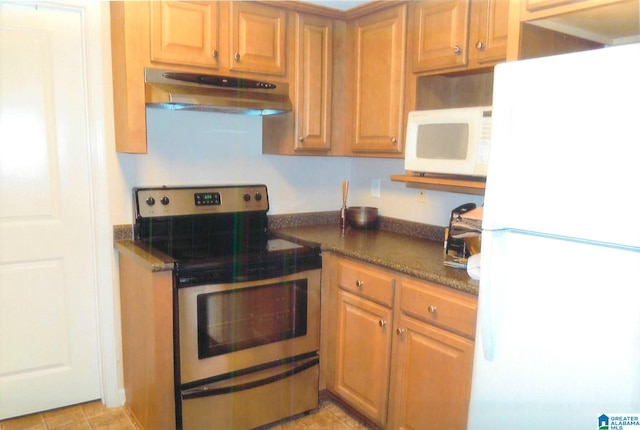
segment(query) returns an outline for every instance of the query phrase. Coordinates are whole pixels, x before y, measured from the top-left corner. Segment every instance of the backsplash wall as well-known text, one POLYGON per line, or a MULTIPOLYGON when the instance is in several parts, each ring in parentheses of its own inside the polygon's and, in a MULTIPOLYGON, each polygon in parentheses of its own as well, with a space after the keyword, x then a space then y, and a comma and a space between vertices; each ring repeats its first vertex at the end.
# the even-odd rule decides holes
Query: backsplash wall
POLYGON ((482 203, 481 197, 431 191, 426 191, 427 203, 417 203, 418 190, 406 188, 404 184, 390 181, 390 175, 404 173, 403 160, 336 157, 282 156, 261 154, 262 119, 258 117, 225 114, 147 109, 148 153, 144 155, 117 154, 118 164, 122 172, 122 181, 115 186, 122 188, 115 193, 124 197, 115 203, 114 224, 127 224, 132 222, 131 187, 138 186, 219 184, 244 183, 265 183, 269 188, 270 214, 281 214, 338 210, 341 204, 340 182, 345 179, 350 181, 348 205, 378 206, 383 216, 442 226, 448 223, 449 211, 457 205, 468 202, 482 203), (379 178, 381 183, 380 198, 370 197, 371 179, 379 178))

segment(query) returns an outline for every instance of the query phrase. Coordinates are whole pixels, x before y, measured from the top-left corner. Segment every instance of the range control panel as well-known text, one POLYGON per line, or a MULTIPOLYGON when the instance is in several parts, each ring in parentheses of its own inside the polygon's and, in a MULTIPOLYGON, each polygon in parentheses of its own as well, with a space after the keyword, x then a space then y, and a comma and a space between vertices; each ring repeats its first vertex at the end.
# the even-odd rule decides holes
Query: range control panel
POLYGON ((192 187, 164 187, 134 188, 133 195, 135 215, 136 219, 143 218, 166 217, 174 216, 261 211, 268 211, 269 205, 266 185, 262 184, 255 185, 202 186, 192 187))

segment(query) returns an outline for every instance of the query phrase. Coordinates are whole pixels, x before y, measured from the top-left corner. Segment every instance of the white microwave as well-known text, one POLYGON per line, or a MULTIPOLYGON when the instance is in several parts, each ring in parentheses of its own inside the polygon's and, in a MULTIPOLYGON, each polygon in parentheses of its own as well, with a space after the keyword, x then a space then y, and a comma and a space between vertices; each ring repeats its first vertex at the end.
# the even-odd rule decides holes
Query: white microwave
POLYGON ((415 172, 429 174, 486 177, 488 164, 491 135, 491 107, 470 107, 435 110, 413 111, 409 113, 406 136, 405 161, 405 169, 415 172))

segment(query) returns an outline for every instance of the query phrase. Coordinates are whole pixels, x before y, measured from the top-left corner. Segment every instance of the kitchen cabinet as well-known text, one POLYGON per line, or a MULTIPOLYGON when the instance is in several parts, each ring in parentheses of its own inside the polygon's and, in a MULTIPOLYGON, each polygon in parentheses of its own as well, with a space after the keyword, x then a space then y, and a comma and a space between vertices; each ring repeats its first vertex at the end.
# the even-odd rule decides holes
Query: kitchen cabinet
POLYGON ((254 73, 284 76, 286 71, 287 10, 251 2, 209 2, 161 1, 150 3, 150 19, 151 61, 176 64, 185 67, 206 67, 214 70, 224 67, 231 71, 254 73))
POLYGON ((640 2, 636 0, 527 0, 518 7, 514 7, 509 18, 509 38, 507 50, 508 61, 580 51, 640 41, 640 2))
POLYGON ((174 367, 173 354, 173 276, 170 270, 154 272, 121 252, 119 257, 120 277, 120 303, 122 319, 122 345, 124 386, 126 397, 126 406, 141 429, 175 429, 174 383, 173 378, 174 367))
POLYGON ((401 279, 399 306, 394 324, 396 334, 393 341, 392 382, 390 400, 390 429, 435 428, 466 429, 473 363, 476 306, 476 299, 427 282, 401 279))
POLYGON ((316 151, 328 151, 331 147, 332 68, 333 54, 332 46, 333 40, 333 23, 331 19, 304 14, 297 14, 296 18, 295 81, 296 88, 295 103, 295 117, 294 150, 299 151, 309 150, 316 151))
POLYGON ((341 290, 338 295, 337 361, 335 391, 345 401, 379 425, 384 425, 387 417, 388 387, 391 350, 391 309, 341 290))
POLYGON ((547 9, 569 4, 580 3, 583 0, 526 0, 525 7, 527 11, 533 11, 547 9))
POLYGON ((509 0, 424 0, 411 3, 413 20, 411 32, 413 36, 412 69, 414 73, 441 71, 445 69, 469 69, 490 66, 506 58, 509 0))
POLYGON ((336 303, 334 321, 325 328, 330 332, 327 349, 332 363, 326 366, 327 387, 333 394, 380 427, 389 429, 412 428, 466 428, 467 412, 470 393, 477 305, 475 296, 337 255, 330 255, 325 266, 323 277, 331 281, 326 287, 335 293, 326 295, 336 303))
POLYGON ((387 419, 389 372, 391 353, 392 315, 392 304, 395 279, 387 274, 369 267, 342 260, 337 262, 337 319, 336 340, 335 393, 378 425, 384 426, 387 419))
POLYGON ((146 114, 144 72, 145 67, 173 68, 177 70, 219 74, 278 81, 289 80, 287 63, 288 23, 289 10, 254 2, 188 2, 168 1, 158 2, 136 1, 132 2, 110 2, 112 65, 114 93, 114 109, 116 148, 117 152, 146 153, 146 114))
POLYGON ((231 71, 262 73, 271 75, 284 76, 286 72, 287 24, 287 10, 253 2, 245 2, 231 1, 230 6, 230 40, 229 62, 231 71))
POLYGON ((340 124, 336 124, 335 119, 344 120, 338 116, 342 106, 334 106, 333 102, 336 90, 333 86, 335 64, 343 64, 341 56, 334 56, 335 33, 334 29, 342 26, 334 19, 306 13, 295 13, 292 69, 290 78, 294 89, 292 96, 293 110, 287 114, 268 117, 264 119, 262 153, 288 155, 334 155, 340 152, 336 143, 336 134, 340 133, 340 124))
POLYGON ((355 19, 347 24, 352 46, 349 81, 353 87, 352 98, 353 126, 351 150, 355 155, 383 154, 390 157, 394 154, 398 157, 402 157, 402 145, 405 122, 404 108, 405 78, 406 26, 407 6, 403 4, 378 11, 355 19))
POLYGON ((220 68, 220 45, 219 2, 154 1, 150 5, 150 30, 151 50, 150 57, 152 62, 161 62, 187 66, 206 67, 214 70, 220 68))

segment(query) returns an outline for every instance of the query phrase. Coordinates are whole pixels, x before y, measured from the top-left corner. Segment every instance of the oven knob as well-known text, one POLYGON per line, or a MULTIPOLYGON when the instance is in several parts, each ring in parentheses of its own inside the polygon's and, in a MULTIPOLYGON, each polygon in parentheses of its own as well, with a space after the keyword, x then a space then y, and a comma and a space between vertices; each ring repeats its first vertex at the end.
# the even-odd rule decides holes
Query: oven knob
POLYGON ((155 199, 151 196, 149 196, 146 200, 146 204, 149 206, 153 206, 155 203, 155 199))
POLYGON ((251 200, 251 196, 247 193, 246 192, 243 196, 243 200, 246 202, 249 202, 251 200))
POLYGON ((262 199, 262 194, 259 192, 258 191, 255 195, 255 200, 257 201, 261 201, 262 199))
POLYGON ((162 206, 163 205, 168 205, 170 201, 168 197, 167 196, 163 196, 161 199, 162 206))

